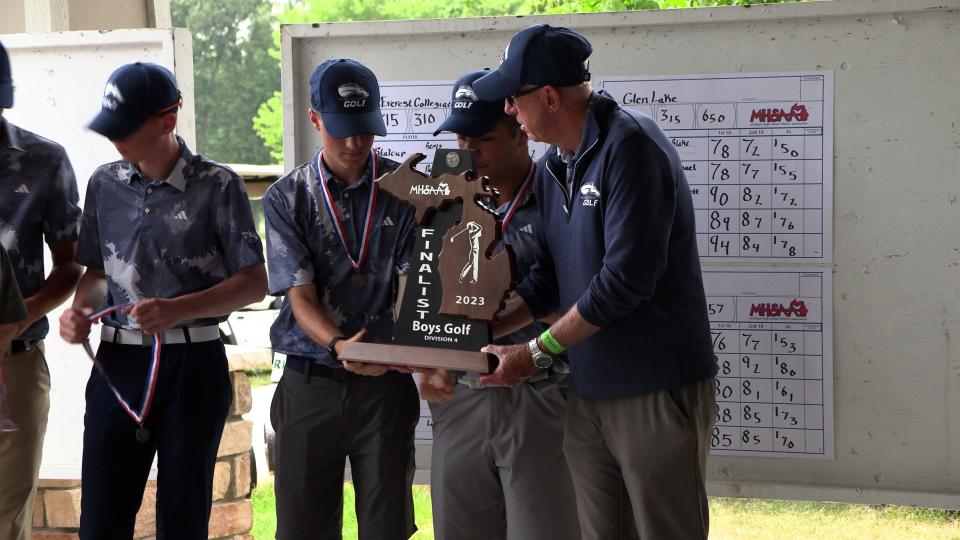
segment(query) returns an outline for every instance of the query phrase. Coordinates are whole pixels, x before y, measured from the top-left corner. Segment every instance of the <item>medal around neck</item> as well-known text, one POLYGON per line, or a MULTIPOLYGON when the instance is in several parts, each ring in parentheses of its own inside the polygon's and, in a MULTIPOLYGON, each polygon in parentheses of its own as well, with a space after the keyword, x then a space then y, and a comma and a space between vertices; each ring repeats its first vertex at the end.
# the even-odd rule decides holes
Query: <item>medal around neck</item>
POLYGON ((350 281, 351 286, 356 289, 362 289, 367 286, 368 279, 366 275, 360 273, 356 273, 351 276, 350 281))
POLYGON ((490 369, 489 356, 478 351, 492 341, 491 321, 503 307, 507 294, 513 285, 512 256, 509 249, 494 252, 501 236, 499 217, 483 202, 498 195, 486 177, 476 178, 469 172, 474 169, 472 151, 438 149, 433 166, 435 176, 429 177, 413 168, 426 157, 421 154, 413 154, 396 170, 377 180, 378 188, 413 206, 417 223, 414 257, 401 294, 394 344, 353 343, 339 356, 343 360, 488 373, 490 369))
MULTIPOLYGON (((357 253, 354 257, 352 247, 348 244, 344 229, 342 216, 335 203, 323 171, 322 158, 324 151, 320 151, 316 159, 317 183, 323 199, 324 205, 333 224, 335 232, 347 258, 355 272, 352 276, 350 281, 352 288, 361 289, 367 285, 367 276, 361 273, 366 259, 374 226, 374 218, 378 188, 376 183, 372 184, 365 208, 365 214, 362 218, 364 225, 360 244, 356 249, 357 253)), ((376 179, 378 168, 378 156, 376 151, 370 150, 369 165, 371 178, 376 179)))

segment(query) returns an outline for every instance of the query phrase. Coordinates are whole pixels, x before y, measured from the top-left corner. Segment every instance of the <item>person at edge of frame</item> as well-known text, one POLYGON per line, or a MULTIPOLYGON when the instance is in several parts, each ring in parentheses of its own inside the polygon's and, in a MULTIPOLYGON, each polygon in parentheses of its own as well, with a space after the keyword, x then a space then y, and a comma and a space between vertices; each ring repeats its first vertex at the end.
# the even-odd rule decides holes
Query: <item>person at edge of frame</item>
MULTIPOLYGON (((18 324, 27 318, 27 310, 22 298, 9 257, 4 247, 0 243, 0 350, 6 351, 16 334, 18 324)), ((5 393, 0 398, 0 410, 7 406, 5 393)), ((0 383, 5 383, 4 379, 0 377, 0 383)))
MULTIPOLYGON (((438 371, 421 383, 421 396, 429 401, 433 422, 431 485, 435 537, 439 540, 501 539, 520 540, 578 540, 580 536, 573 486, 562 450, 568 364, 561 354, 550 365, 537 370, 524 382, 512 388, 498 383, 480 384, 478 374, 438 371)), ((501 221, 502 243, 510 246, 514 255, 516 276, 526 275, 533 260, 535 240, 540 228, 533 182, 536 166, 529 155, 528 140, 515 118, 505 114, 502 101, 480 101, 471 85, 490 71, 475 71, 462 75, 453 85, 451 112, 433 136, 445 131, 456 133, 459 148, 474 150, 478 175, 488 176, 501 195, 496 200, 501 221)), ((524 344, 547 328, 538 321, 495 341, 499 344, 524 344)))
POLYGON ((538 23, 513 35, 497 70, 477 80, 472 87, 481 100, 505 99, 505 112, 516 117, 529 137, 552 145, 541 160, 536 181, 542 233, 531 271, 516 289, 523 301, 503 317, 495 332, 504 333, 559 304, 566 314, 526 345, 491 345, 483 349, 501 358, 496 372, 480 381, 514 385, 529 377, 548 358, 566 350, 572 367, 563 445, 574 483, 582 534, 586 540, 617 538, 662 538, 707 539, 710 516, 705 489, 705 466, 714 416, 714 385, 718 362, 713 352, 696 241, 692 199, 676 149, 651 117, 619 106, 607 93, 592 91, 586 62, 593 48, 583 36, 565 28, 538 23))
POLYGON ((93 368, 86 388, 81 485, 80 539, 87 540, 131 539, 152 462, 157 457, 156 531, 158 540, 207 539, 217 450, 233 396, 226 357, 218 326, 230 312, 263 299, 267 285, 262 250, 242 180, 232 170, 192 152, 175 131, 182 99, 172 72, 157 64, 136 62, 116 68, 105 85, 101 110, 88 127, 112 141, 122 159, 101 166, 93 172, 87 187, 79 239, 78 261, 86 267, 71 308, 61 316, 61 336, 70 343, 86 342, 92 326, 86 315, 95 309, 124 306, 104 316, 96 358, 108 377, 93 368), (121 406, 121 398, 139 414, 148 411, 141 424, 121 406), (159 360, 152 361, 154 347, 159 347, 159 360))
POLYGON ((80 265, 75 262, 79 216, 77 184, 73 168, 62 146, 16 125, 2 115, 14 106, 14 91, 10 58, 4 46, 0 43, 0 242, 7 250, 14 277, 26 305, 26 316, 13 327, 9 342, 0 339, 0 365, 6 380, 6 403, 16 430, 0 434, 0 540, 28 540, 32 534, 32 517, 50 405, 50 378, 44 341, 49 331, 48 313, 68 299, 73 292, 82 272, 80 265), (45 273, 43 243, 48 245, 52 262, 50 273, 45 273))
POLYGON ((288 357, 271 405, 271 421, 275 431, 275 485, 278 539, 330 540, 341 538, 345 462, 349 458, 360 540, 407 540, 415 531, 412 486, 414 471, 414 436, 419 417, 418 393, 409 369, 338 359, 347 349, 358 341, 389 342, 393 338, 395 323, 394 307, 401 276, 410 271, 415 227, 413 207, 376 187, 375 179, 399 166, 373 150, 374 138, 387 133, 380 112, 380 88, 375 74, 367 67, 351 59, 333 58, 318 64, 310 78, 311 107, 307 113, 322 142, 322 150, 273 184, 264 196, 271 295, 285 295, 282 308, 271 330, 272 349, 288 357))

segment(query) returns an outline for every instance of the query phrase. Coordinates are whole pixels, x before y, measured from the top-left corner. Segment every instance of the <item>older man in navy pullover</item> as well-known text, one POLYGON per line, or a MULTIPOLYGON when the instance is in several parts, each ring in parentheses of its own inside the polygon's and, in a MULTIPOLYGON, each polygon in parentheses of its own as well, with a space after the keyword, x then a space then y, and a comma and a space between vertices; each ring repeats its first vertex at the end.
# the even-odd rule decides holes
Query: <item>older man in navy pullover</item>
POLYGON ((593 50, 586 39, 571 30, 539 24, 525 29, 512 37, 499 69, 475 82, 474 90, 482 100, 506 99, 505 112, 515 115, 530 138, 552 144, 539 166, 536 188, 540 196, 541 235, 533 268, 517 290, 523 301, 502 317, 496 332, 507 332, 559 304, 567 312, 538 338, 519 346, 487 346, 502 361, 496 371, 481 382, 516 384, 550 363, 551 357, 567 349, 572 374, 563 448, 574 479, 583 538, 707 538, 708 510, 704 484, 704 470, 714 412, 713 378, 718 368, 712 349, 696 241, 691 195, 678 156, 670 141, 650 117, 622 108, 605 93, 592 92, 585 61, 593 50))

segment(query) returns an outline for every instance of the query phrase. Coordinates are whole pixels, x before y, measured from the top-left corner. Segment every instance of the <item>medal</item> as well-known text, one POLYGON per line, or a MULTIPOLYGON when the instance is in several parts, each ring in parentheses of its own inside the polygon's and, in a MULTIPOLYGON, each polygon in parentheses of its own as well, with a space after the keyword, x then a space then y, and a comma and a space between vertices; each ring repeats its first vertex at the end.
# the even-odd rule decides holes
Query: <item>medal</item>
POLYGON ((522 204, 532 184, 535 175, 536 165, 531 162, 528 171, 527 176, 517 193, 510 202, 503 215, 501 222, 501 232, 505 233, 511 220, 516 212, 522 204))
MULTIPOLYGON (((123 397, 119 391, 113 384, 102 365, 96 358, 89 341, 83 343, 84 349, 124 412, 138 425, 136 432, 136 438, 139 442, 143 443, 149 440, 149 432, 143 425, 150 411, 156 389, 159 372, 159 363, 161 352, 161 340, 155 333, 151 354, 149 367, 143 395, 139 411, 133 408, 123 397)), ((86 316, 87 321, 96 322, 103 317, 126 306, 120 305, 106 308, 86 316)))
POLYGON ((351 278, 351 285, 356 288, 363 288, 367 282, 367 277, 359 272, 364 263, 369 248, 369 244, 374 222, 374 213, 378 188, 376 181, 377 175, 377 154, 371 150, 371 184, 361 242, 356 259, 352 255, 350 248, 347 244, 340 214, 336 206, 323 174, 322 163, 322 150, 318 155, 316 165, 318 173, 318 180, 325 205, 346 256, 356 272, 351 278))
POLYGON ((459 166, 461 162, 460 156, 455 152, 451 151, 445 155, 445 161, 447 166, 453 169, 459 166))

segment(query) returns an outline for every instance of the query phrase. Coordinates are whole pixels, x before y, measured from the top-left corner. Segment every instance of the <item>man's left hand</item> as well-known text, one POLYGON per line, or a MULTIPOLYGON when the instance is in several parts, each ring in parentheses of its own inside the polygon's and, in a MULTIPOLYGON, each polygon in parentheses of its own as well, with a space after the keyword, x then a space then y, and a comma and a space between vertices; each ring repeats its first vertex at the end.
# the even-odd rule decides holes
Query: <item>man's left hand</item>
POLYGON ((33 321, 25 320, 10 325, 12 334, 11 340, 23 334, 29 327, 33 321))
POLYGON ((0 356, 4 356, 10 347, 12 340, 21 334, 17 330, 19 326, 17 323, 1 324, 0 327, 0 356))
POLYGON ((133 306, 124 310, 126 314, 130 315, 138 324, 143 332, 149 334, 157 334, 173 327, 183 319, 174 300, 158 298, 151 298, 138 302, 133 306))
POLYGON ((388 365, 382 364, 343 360, 342 362, 344 369, 357 374, 367 376, 380 376, 387 372, 391 368, 388 365))
POLYGON ((479 378, 480 384, 499 384, 514 387, 522 383, 536 372, 536 367, 533 363, 531 353, 526 345, 487 345, 480 351, 497 356, 500 362, 498 367, 494 373, 479 378))
POLYGON ((12 330, 13 334, 11 340, 21 335, 35 322, 43 315, 35 315, 32 309, 33 304, 31 299, 25 299, 24 303, 27 309, 27 315, 25 319, 12 324, 12 330))

